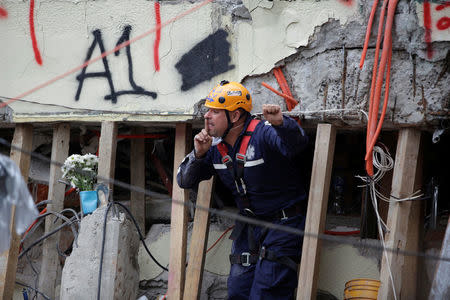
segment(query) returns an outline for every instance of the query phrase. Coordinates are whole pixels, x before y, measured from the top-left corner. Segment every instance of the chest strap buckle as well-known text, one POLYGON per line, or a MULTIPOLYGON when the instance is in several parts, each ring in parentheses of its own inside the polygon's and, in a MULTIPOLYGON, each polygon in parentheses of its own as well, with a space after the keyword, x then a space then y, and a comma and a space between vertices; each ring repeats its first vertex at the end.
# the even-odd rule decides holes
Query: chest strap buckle
POLYGON ((236 158, 237 162, 244 164, 245 164, 246 160, 246 155, 241 153, 236 153, 236 158))
POLYGON ((231 157, 228 155, 226 155, 222 157, 222 163, 226 165, 227 167, 229 163, 230 164, 232 161, 231 157))

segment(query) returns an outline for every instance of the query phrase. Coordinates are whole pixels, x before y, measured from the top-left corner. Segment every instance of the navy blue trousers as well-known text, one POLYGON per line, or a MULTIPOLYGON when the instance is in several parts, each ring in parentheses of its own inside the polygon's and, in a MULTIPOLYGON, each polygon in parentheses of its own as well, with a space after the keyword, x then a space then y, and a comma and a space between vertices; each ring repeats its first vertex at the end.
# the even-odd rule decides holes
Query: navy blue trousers
MULTIPOLYGON (((257 263, 246 267, 239 264, 235 264, 231 265, 230 273, 228 279, 228 299, 232 300, 249 299, 255 300, 266 299, 282 300, 283 299, 295 299, 294 291, 298 283, 297 272, 291 268, 278 262, 265 259, 259 259, 257 263)), ((253 231, 256 242, 257 241, 269 251, 274 251, 278 257, 287 256, 299 261, 301 253, 303 237, 272 229, 265 232, 259 227, 255 227, 253 231)), ((248 234, 247 230, 243 230, 239 237, 233 241, 232 254, 240 254, 244 252, 250 252, 248 244, 248 234)), ((303 230, 306 219, 302 216, 295 216, 286 220, 274 222, 275 223, 285 225, 303 230)))

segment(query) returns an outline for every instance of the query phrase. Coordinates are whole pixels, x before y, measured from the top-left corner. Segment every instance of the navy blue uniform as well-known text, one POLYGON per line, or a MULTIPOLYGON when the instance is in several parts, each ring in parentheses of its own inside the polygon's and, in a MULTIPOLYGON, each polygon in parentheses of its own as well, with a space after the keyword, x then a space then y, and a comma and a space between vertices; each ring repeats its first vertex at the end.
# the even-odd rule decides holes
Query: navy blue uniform
MULTIPOLYGON (((254 130, 247 148, 243 176, 250 208, 256 218, 304 230, 304 213, 296 213, 286 218, 279 212, 291 211, 307 198, 302 182, 299 165, 299 155, 309 140, 303 130, 293 119, 283 116, 283 124, 279 126, 273 126, 267 122, 261 121, 254 130)), ((233 256, 250 253, 258 256, 262 247, 272 254, 272 259, 259 259, 248 266, 236 263, 232 264, 228 281, 228 287, 229 299, 294 299, 294 290, 297 285, 297 277, 296 270, 273 258, 274 254, 278 258, 289 257, 298 263, 301 251, 302 243, 302 237, 279 231, 269 230, 254 226, 245 226, 241 224, 235 224, 239 231, 233 243, 232 252, 233 256)), ((200 181, 209 179, 214 175, 218 175, 223 183, 233 194, 237 205, 241 212, 246 208, 236 188, 234 176, 222 162, 222 157, 216 146, 212 146, 203 158, 196 159, 193 151, 186 156, 179 168, 177 178, 179 186, 183 188, 194 188, 200 181)), ((228 149, 228 154, 233 160, 233 169, 237 170, 236 158, 245 129, 244 129, 233 147, 224 142, 228 149)), ((247 118, 244 128, 250 123, 251 118, 247 118)))

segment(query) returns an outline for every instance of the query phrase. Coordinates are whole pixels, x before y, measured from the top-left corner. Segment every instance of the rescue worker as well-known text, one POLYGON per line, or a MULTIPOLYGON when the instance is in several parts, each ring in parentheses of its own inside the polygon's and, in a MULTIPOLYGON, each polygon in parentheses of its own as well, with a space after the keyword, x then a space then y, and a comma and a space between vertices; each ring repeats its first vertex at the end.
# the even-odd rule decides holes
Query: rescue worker
MULTIPOLYGON (((205 127, 194 138, 194 149, 181 163, 177 176, 178 185, 183 188, 195 188, 200 181, 208 179, 217 174, 223 183, 232 192, 241 215, 251 217, 304 230, 305 213, 303 209, 306 196, 302 183, 298 163, 299 155, 307 143, 308 139, 303 130, 292 118, 282 115, 280 105, 263 105, 262 110, 266 122, 254 119, 250 114, 252 107, 252 99, 247 89, 239 83, 223 81, 212 90, 206 99, 205 106, 209 108, 205 116, 205 127)), ((294 291, 297 286, 297 271, 302 245, 302 236, 237 222, 230 238, 234 240, 230 257, 231 266, 228 282, 228 299, 294 299, 294 291)))

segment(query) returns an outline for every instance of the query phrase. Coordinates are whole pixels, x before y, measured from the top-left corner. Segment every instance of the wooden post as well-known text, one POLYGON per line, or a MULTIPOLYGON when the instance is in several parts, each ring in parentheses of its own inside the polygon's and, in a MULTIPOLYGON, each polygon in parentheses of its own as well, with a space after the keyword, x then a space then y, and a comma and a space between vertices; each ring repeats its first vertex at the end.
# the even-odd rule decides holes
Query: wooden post
MULTIPOLYGON (((181 300, 183 297, 183 293, 185 277, 186 259, 187 225, 188 218, 187 211, 187 206, 183 204, 172 202, 171 222, 169 267, 168 282, 168 299, 175 300, 181 300)), ((186 123, 180 123, 176 125, 175 148, 174 157, 173 188, 172 199, 186 203, 188 200, 188 191, 179 187, 176 179, 178 167, 184 158, 190 148, 191 140, 191 125, 186 123)))
MULTIPOLYGON (((145 139, 131 139, 130 164, 130 174, 131 176, 130 181, 131 185, 132 185, 145 189, 145 139)), ((145 195, 146 194, 134 191, 131 191, 131 199, 130 204, 131 212, 135 217, 138 224, 142 231, 145 235, 145 195)), ((132 135, 144 135, 144 127, 136 127, 132 129, 132 135)))
MULTIPOLYGON (((446 261, 439 261, 437 264, 436 270, 430 293, 428 300, 450 299, 450 284, 449 280, 450 276, 450 262, 446 261)), ((450 257, 450 218, 449 218, 444 239, 442 244, 440 256, 443 257, 450 257)))
MULTIPOLYGON (((386 235, 385 240, 386 247, 402 250, 419 251, 419 245, 420 201, 411 201, 395 202, 391 196, 391 202, 389 206, 387 225, 389 231, 386 235)), ((418 163, 421 132, 415 129, 409 128, 400 130, 398 140, 395 161, 391 193, 393 197, 399 198, 404 198, 409 196, 415 191, 418 163)), ((416 299, 417 275, 417 257, 405 257, 404 255, 391 252, 387 252, 387 255, 383 254, 380 276, 381 286, 378 295, 378 299, 394 299, 392 284, 389 273, 392 272, 396 294, 401 299, 416 299)))
MULTIPOLYGON (((209 230, 209 211, 198 209, 196 209, 195 214, 190 246, 188 266, 186 272, 186 280, 184 294, 184 299, 199 299, 202 285, 202 278, 206 252, 206 248, 209 230)), ((199 185, 196 204, 203 207, 210 207, 213 182, 213 177, 209 181, 202 181, 199 185)))
MULTIPOLYGON (((39 276, 39 285, 38 289, 52 299, 56 297, 55 289, 57 282, 58 275, 60 274, 60 268, 59 255, 57 251, 56 246, 60 239, 60 231, 43 241, 43 259, 40 274, 45 274, 45 276, 39 276)), ((48 200, 53 201, 47 205, 47 210, 50 211, 58 212, 64 209, 64 203, 65 185, 57 181, 62 178, 61 168, 51 163, 50 168, 49 183, 48 200)), ((70 139, 70 124, 57 124, 53 131, 53 136, 51 158, 52 161, 63 163, 68 156, 70 139)), ((61 224, 61 220, 55 223, 53 222, 56 217, 47 217, 45 221, 45 234, 49 233, 61 224)))
MULTIPOLYGON (((117 122, 106 121, 102 123, 101 130, 101 134, 99 142, 99 155, 98 172, 98 176, 105 178, 114 179, 115 171, 116 150, 117 146, 117 122)), ((113 183, 108 183, 100 178, 98 181, 99 183, 103 182, 108 186, 110 194, 110 198, 112 199, 113 187, 113 183)), ((104 205, 107 203, 103 203, 100 205, 104 205)), ((109 199, 105 199, 106 202, 109 199)))
MULTIPOLYGON (((10 248, 2 253, 0 256, 0 299, 12 299, 15 283, 18 258, 20 241, 20 236, 17 235, 14 228, 15 212, 15 206, 13 206, 11 212, 10 232, 11 232, 10 248)), ((17 124, 15 130, 12 145, 28 152, 32 150, 33 127, 29 124, 17 124)), ((30 163, 30 155, 12 148, 10 154, 10 158, 18 165, 25 182, 27 182, 29 173, 30 163)))
MULTIPOLYGON (((323 233, 325 225, 329 190, 334 153, 336 133, 334 126, 330 124, 319 124, 317 130, 312 170, 309 196, 307 213, 306 217, 305 232, 315 234, 323 233)), ((316 297, 320 251, 320 240, 316 237, 304 236, 297 294, 297 299, 309 300, 317 298, 316 297)))

